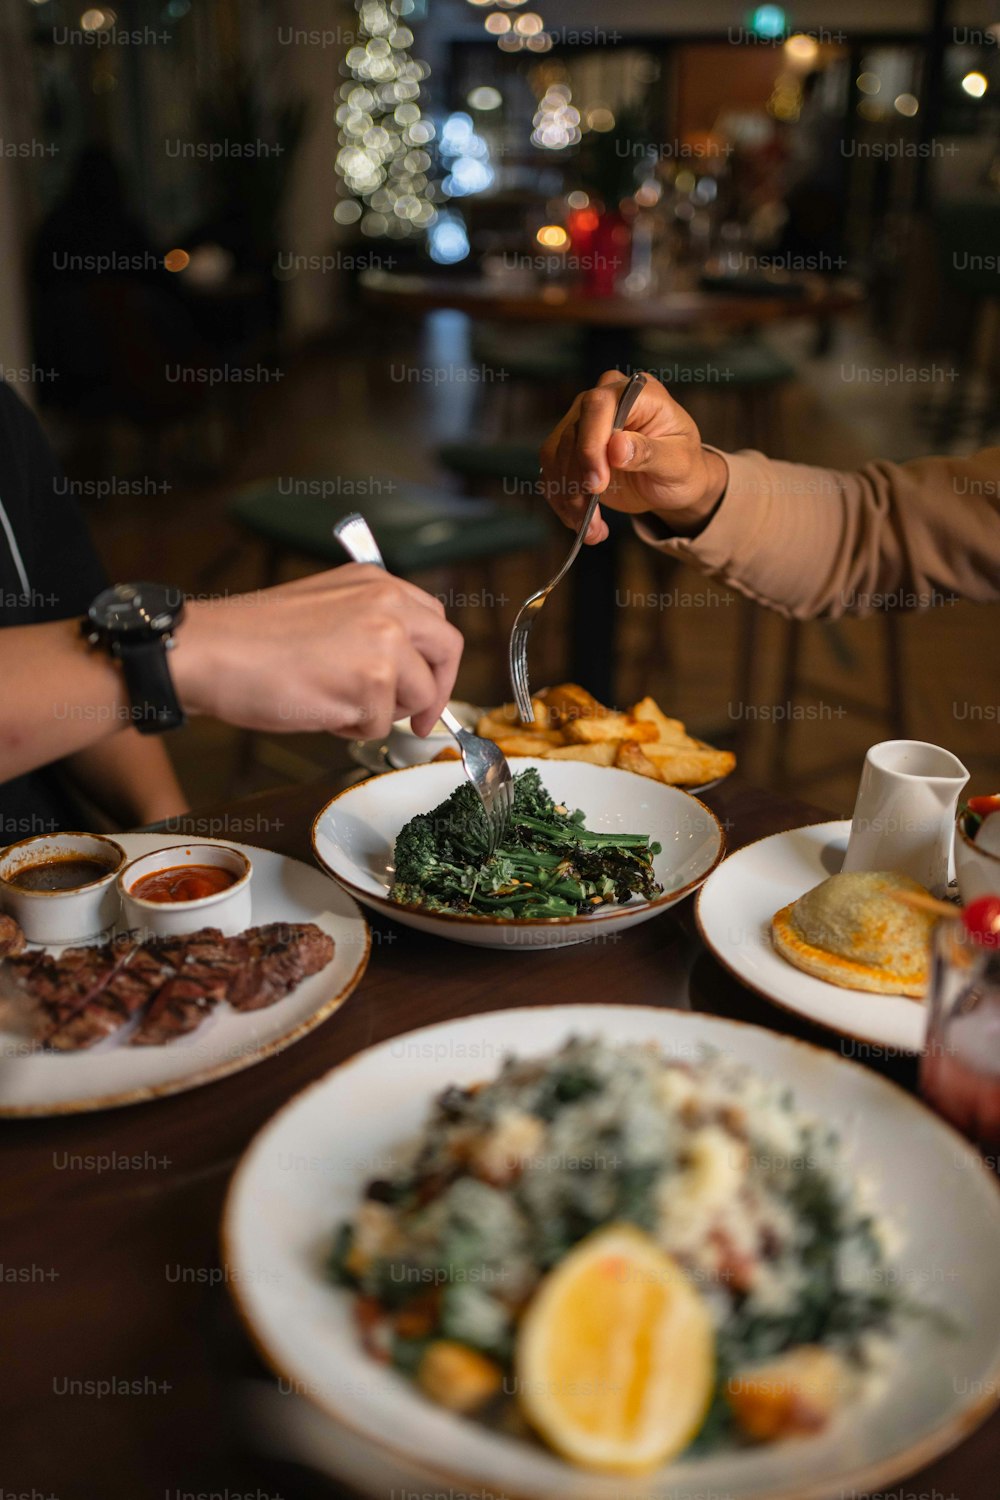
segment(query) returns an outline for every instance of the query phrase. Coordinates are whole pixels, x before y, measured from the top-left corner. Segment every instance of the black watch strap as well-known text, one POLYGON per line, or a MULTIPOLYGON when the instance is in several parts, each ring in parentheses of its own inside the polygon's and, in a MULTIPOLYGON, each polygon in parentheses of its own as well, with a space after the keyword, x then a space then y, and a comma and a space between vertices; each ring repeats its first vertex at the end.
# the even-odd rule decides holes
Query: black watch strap
POLYGON ((180 727, 185 723, 185 715, 176 694, 169 669, 165 642, 160 639, 117 644, 115 653, 121 662, 124 676, 131 702, 132 722, 139 733, 149 735, 180 727))

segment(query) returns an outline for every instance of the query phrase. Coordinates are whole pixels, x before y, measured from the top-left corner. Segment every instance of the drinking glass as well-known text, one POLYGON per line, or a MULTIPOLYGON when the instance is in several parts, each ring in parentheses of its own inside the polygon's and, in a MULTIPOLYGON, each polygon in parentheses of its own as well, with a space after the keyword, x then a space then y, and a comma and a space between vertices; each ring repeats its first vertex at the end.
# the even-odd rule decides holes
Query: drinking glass
POLYGON ((969 935, 959 919, 938 922, 934 937, 927 1037, 920 1068, 921 1089, 928 1104, 994 1159, 1000 1146, 1000 947, 984 944, 969 935))

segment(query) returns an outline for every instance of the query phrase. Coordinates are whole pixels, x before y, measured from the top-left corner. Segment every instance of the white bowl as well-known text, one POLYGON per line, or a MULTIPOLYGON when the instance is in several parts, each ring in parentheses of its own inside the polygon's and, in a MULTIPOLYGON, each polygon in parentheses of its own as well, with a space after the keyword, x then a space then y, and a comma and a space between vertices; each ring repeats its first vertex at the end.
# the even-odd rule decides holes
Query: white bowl
MULTIPOLYGON (((443 748, 454 747, 454 740, 440 719, 428 735, 423 737, 414 733, 409 717, 393 723, 387 742, 387 752, 389 763, 395 769, 408 768, 433 761, 443 748)), ((453 699, 447 706, 464 727, 474 730, 481 712, 468 703, 453 699)))
POLYGON ((251 923, 251 860, 239 849, 223 843, 193 843, 159 849, 133 860, 119 875, 119 888, 127 925, 154 936, 165 937, 188 934, 206 927, 218 928, 225 936, 234 936, 244 931, 251 923), (222 867, 238 876, 234 884, 212 895, 181 902, 155 902, 133 894, 133 888, 138 881, 154 872, 185 865, 222 867))
POLYGON ((700 885, 722 858, 726 841, 717 818, 703 803, 681 790, 626 771, 568 761, 545 761, 518 757, 516 771, 536 767, 548 792, 572 809, 583 809, 587 826, 595 831, 645 833, 663 849, 654 859, 654 870, 664 892, 650 901, 634 899, 626 905, 603 908, 582 916, 534 919, 422 912, 392 902, 394 840, 406 821, 439 805, 465 778, 460 762, 444 762, 391 772, 353 786, 324 806, 313 823, 313 849, 319 863, 359 901, 407 926, 469 944, 495 948, 550 948, 594 940, 613 941, 613 935, 656 916, 700 885))
POLYGON ((1000 895, 1000 856, 980 847, 965 831, 963 826, 964 816, 960 813, 956 821, 955 836, 955 865, 958 884, 963 903, 967 905, 979 897, 986 895, 1000 895))
POLYGON ((117 842, 103 835, 71 832, 32 836, 9 846, 0 853, 0 888, 4 910, 17 921, 28 941, 45 945, 71 944, 100 936, 109 930, 117 920, 120 904, 116 878, 126 860, 126 853, 117 842), (107 865, 107 873, 99 879, 73 890, 61 891, 29 891, 7 883, 7 877, 23 868, 55 857, 73 855, 98 859, 107 865))

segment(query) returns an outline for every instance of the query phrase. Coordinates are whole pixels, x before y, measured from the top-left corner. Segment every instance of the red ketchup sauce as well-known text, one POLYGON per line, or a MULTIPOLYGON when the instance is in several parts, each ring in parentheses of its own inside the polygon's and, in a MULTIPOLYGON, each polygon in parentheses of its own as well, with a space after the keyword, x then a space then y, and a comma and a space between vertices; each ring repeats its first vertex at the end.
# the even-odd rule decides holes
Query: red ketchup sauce
POLYGON ((235 884, 239 877, 229 869, 215 866, 199 865, 187 865, 164 869, 143 877, 130 887, 130 894, 148 901, 164 903, 190 901, 219 893, 235 884))

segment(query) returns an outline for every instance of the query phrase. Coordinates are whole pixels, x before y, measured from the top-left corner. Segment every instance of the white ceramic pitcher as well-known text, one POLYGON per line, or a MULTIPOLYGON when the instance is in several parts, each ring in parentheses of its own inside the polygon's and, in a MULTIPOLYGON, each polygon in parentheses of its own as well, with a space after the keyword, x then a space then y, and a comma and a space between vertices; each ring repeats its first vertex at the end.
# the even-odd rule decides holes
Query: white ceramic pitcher
POLYGON ((843 866, 844 871, 893 871, 908 875, 937 895, 943 895, 949 882, 953 853, 953 835, 958 797, 969 779, 969 772, 953 753, 933 744, 911 740, 888 740, 872 746, 867 752, 859 786, 848 847, 843 866))

